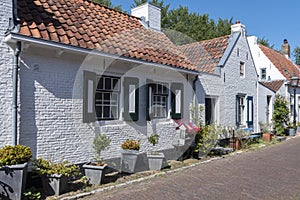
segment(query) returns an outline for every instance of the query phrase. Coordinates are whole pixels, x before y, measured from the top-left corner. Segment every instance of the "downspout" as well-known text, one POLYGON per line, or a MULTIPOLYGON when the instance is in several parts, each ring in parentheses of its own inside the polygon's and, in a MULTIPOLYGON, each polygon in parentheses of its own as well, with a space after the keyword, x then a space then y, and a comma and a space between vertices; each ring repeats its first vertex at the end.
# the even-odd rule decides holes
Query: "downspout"
POLYGON ((21 43, 22 42, 18 41, 15 48, 13 62, 12 81, 13 86, 12 103, 12 144, 14 147, 17 143, 17 133, 18 135, 17 127, 18 129, 17 123, 18 123, 17 119, 18 109, 18 86, 18 79, 19 61, 19 56, 21 52, 21 43))
MULTIPOLYGON (((195 95, 194 98, 194 103, 193 101, 194 105, 193 105, 196 109, 197 104, 196 106, 197 99, 196 86, 196 82, 198 79, 198 75, 196 75, 195 78, 192 83, 192 87, 195 95)), ((202 113, 198 114, 199 115, 194 117, 196 118, 197 120, 198 116, 202 115, 200 114, 202 113)), ((197 115, 197 111, 196 114, 197 115)))

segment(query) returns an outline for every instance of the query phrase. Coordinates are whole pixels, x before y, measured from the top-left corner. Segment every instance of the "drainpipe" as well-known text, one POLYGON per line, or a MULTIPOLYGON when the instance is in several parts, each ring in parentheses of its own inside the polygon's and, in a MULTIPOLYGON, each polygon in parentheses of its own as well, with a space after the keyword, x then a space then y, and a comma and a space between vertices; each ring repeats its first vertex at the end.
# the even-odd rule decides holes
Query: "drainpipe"
POLYGON ((21 52, 21 43, 19 40, 16 44, 13 61, 12 81, 13 86, 12 103, 12 144, 14 147, 17 143, 17 121, 18 123, 17 118, 18 107, 17 103, 18 97, 18 79, 19 61, 19 56, 21 52))
MULTIPOLYGON (((196 107, 197 98, 196 87, 196 82, 198 79, 198 75, 196 75, 194 81, 193 79, 192 87, 195 95, 194 100, 194 107, 196 107)), ((196 118, 202 114, 200 113, 198 113, 198 116, 195 116, 196 118)))

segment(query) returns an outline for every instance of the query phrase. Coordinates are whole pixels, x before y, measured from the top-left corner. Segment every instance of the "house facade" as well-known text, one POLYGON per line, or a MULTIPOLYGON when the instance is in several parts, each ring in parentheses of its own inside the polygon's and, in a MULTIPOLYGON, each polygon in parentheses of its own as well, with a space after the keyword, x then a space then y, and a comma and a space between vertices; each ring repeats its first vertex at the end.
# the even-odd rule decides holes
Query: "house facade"
POLYGON ((102 133, 107 135, 111 140, 110 148, 102 153, 103 158, 111 158, 120 157, 121 143, 128 139, 141 140, 141 151, 145 152, 153 149, 147 141, 147 136, 157 132, 160 136, 157 150, 172 150, 177 142, 176 120, 189 121, 189 109, 195 98, 193 87, 194 80, 198 77, 198 73, 193 63, 188 60, 164 34, 147 26, 138 18, 85 0, 75 1, 64 0, 59 2, 37 1, 12 1, 3 3, 6 10, 1 10, 1 33, 1 55, 4 59, 1 64, 1 78, 2 87, 0 108, 2 112, 0 119, 3 128, 0 133, 0 146, 19 143, 25 145, 30 146, 35 158, 42 157, 57 160, 67 159, 73 163, 80 163, 89 161, 94 158, 92 143, 96 134, 102 133))
POLYGON ((300 106, 299 105, 300 101, 299 96, 300 91, 298 86, 293 88, 291 85, 291 77, 299 77, 299 70, 298 66, 294 64, 290 58, 290 48, 287 40, 284 40, 282 47, 281 52, 277 51, 265 46, 258 44, 256 36, 249 36, 248 40, 255 64, 257 70, 259 75, 260 86, 264 87, 260 87, 259 98, 260 98, 259 105, 260 114, 259 121, 266 123, 271 121, 272 112, 269 112, 274 109, 271 105, 269 108, 269 102, 274 102, 275 96, 277 94, 284 96, 289 103, 290 111, 290 119, 292 123, 294 120, 294 88, 296 95, 296 120, 298 123, 299 119, 298 114, 300 110, 300 106), (269 90, 268 94, 261 92, 264 88, 268 88, 269 90))
POLYGON ((257 132, 257 114, 256 110, 257 106, 257 73, 251 54, 247 40, 245 26, 239 22, 238 22, 232 26, 232 31, 231 35, 181 46, 181 49, 185 55, 189 57, 192 62, 194 62, 200 72, 198 90, 202 92, 198 100, 205 105, 205 118, 206 123, 211 123, 215 122, 226 127, 252 128, 257 132))

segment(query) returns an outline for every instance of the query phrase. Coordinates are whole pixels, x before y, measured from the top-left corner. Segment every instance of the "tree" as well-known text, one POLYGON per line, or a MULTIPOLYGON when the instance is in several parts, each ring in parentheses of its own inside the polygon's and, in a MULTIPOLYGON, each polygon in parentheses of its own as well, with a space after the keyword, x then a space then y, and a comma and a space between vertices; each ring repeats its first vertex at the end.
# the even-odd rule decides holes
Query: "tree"
MULTIPOLYGON (((203 40, 210 39, 230 34, 232 22, 232 19, 229 20, 225 19, 226 20, 219 19, 217 23, 214 20, 210 19, 208 14, 201 15, 197 13, 193 12, 189 12, 188 7, 184 7, 180 5, 179 8, 169 10, 162 26, 164 32, 171 40, 173 42, 177 45, 187 44, 184 42, 182 43, 182 34, 175 35, 174 32, 171 36, 168 29, 179 32, 189 37, 195 41, 199 41, 203 40)), ((184 39, 184 41, 189 41, 185 39, 184 39)))
MULTIPOLYGON (((195 41, 199 41, 207 39, 210 39, 230 34, 232 22, 232 19, 228 20, 219 19, 217 23, 214 20, 210 19, 208 14, 201 15, 197 13, 193 12, 189 12, 189 8, 180 5, 178 8, 169 10, 170 4, 164 4, 164 0, 151 0, 149 2, 158 6, 161 8, 161 22, 162 30, 172 42, 178 45, 186 44, 195 41)), ((140 5, 148 1, 146 0, 133 0, 132 8, 140 5)))
POLYGON ((112 0, 93 0, 91 1, 108 7, 119 11, 122 11, 122 6, 120 5, 116 5, 118 6, 112 5, 114 4, 110 1, 112 0))
POLYGON ((268 39, 265 39, 265 37, 261 38, 258 38, 257 41, 258 43, 264 46, 268 47, 272 49, 274 49, 274 44, 270 45, 270 43, 268 39))
POLYGON ((293 51, 293 56, 295 59, 295 63, 298 65, 300 65, 300 48, 298 45, 293 51))

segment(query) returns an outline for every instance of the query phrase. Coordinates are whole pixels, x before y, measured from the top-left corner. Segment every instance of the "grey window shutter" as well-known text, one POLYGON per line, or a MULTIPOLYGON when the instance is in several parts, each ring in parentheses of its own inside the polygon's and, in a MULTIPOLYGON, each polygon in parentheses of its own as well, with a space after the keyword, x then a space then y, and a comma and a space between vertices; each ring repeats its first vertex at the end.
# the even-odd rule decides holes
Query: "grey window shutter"
POLYGON ((253 98, 252 96, 248 96, 247 99, 247 122, 248 126, 251 125, 253 125, 253 113, 254 115, 253 109, 254 111, 253 104, 253 98))
POLYGON ((125 77, 124 80, 123 85, 124 83, 124 120, 127 121, 137 121, 139 118, 139 79, 137 78, 129 77, 125 77))
POLYGON ((147 79, 146 82, 146 120, 149 121, 151 120, 152 116, 152 99, 153 101, 152 97, 153 85, 153 81, 149 79, 147 79))
POLYGON ((183 115, 183 100, 184 95, 183 84, 181 83, 172 83, 171 86, 171 118, 174 119, 181 119, 183 115))
POLYGON ((85 123, 92 122, 96 121, 95 102, 95 94, 97 82, 97 77, 95 73, 87 71, 83 71, 83 115, 83 122, 85 123))

